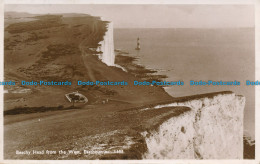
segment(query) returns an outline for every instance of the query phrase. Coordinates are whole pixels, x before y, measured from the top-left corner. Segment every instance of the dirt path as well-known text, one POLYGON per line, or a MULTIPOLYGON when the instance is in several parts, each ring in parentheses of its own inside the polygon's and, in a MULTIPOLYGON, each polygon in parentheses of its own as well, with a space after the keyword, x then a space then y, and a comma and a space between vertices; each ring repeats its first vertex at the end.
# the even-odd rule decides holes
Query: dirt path
POLYGON ((79 48, 81 52, 82 60, 88 74, 88 77, 89 75, 91 81, 96 81, 96 79, 91 67, 87 64, 86 60, 86 56, 91 54, 87 54, 84 49, 83 45, 85 44, 83 43, 95 36, 97 29, 96 21, 93 25, 93 31, 91 35, 87 38, 86 38, 79 44, 79 48))

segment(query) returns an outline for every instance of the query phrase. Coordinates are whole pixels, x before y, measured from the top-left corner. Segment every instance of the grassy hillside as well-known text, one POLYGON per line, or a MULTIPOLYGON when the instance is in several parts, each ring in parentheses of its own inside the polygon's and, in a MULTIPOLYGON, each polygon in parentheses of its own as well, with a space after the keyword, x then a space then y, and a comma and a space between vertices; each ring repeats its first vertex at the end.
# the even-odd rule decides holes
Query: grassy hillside
MULTIPOLYGON (((44 15, 31 17, 36 20, 10 24, 5 29, 5 80, 14 80, 18 82, 22 80, 29 81, 71 81, 73 86, 22 86, 18 83, 15 87, 8 86, 4 88, 10 92, 5 95, 5 110, 32 107, 55 107, 62 106, 67 107, 71 104, 64 99, 64 94, 73 91, 79 91, 88 97, 90 104, 100 103, 107 99, 132 103, 137 103, 150 102, 157 97, 151 94, 152 92, 161 93, 162 98, 171 98, 161 88, 135 87, 131 85, 122 87, 104 86, 77 86, 77 80, 86 81, 92 80, 106 81, 104 80, 116 81, 127 81, 131 82, 136 79, 141 79, 135 74, 128 74, 117 68, 108 67, 104 64, 93 54, 97 54, 92 48, 96 48, 106 32, 106 21, 102 21, 97 17, 93 17, 88 15, 66 14, 64 15, 44 15), (20 91, 25 89, 29 92, 16 94, 20 91)), ((129 65, 132 62, 125 62, 125 65, 129 65)), ((140 75, 145 72, 139 72, 140 75)))

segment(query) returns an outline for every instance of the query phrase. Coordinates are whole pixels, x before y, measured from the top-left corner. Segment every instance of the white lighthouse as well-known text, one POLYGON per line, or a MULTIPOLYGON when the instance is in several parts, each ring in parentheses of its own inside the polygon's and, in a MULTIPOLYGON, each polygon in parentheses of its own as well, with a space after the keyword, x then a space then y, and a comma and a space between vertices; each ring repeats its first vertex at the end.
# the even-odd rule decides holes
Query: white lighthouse
POLYGON ((137 47, 134 49, 139 50, 140 50, 140 40, 138 36, 137 41, 137 47))

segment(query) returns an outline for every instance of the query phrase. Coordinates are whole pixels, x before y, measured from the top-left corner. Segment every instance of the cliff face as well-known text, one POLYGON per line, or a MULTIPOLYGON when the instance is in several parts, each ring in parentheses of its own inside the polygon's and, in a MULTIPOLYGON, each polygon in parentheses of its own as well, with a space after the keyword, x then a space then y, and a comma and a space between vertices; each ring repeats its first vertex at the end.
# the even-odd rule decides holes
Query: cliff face
POLYGON ((162 123, 156 131, 151 131, 144 134, 148 150, 144 155, 143 158, 148 159, 243 159, 243 114, 245 103, 245 97, 236 95, 233 93, 228 94, 219 94, 211 98, 206 97, 197 99, 155 106, 159 111, 161 107, 173 106, 186 106, 191 108, 192 110, 184 113, 178 117, 174 117, 162 123))
POLYGON ((104 40, 99 43, 100 45, 97 50, 102 53, 99 56, 103 63, 107 64, 109 66, 114 66, 115 59, 114 48, 113 31, 113 24, 114 23, 110 22, 108 23, 107 24, 107 30, 104 36, 104 40))

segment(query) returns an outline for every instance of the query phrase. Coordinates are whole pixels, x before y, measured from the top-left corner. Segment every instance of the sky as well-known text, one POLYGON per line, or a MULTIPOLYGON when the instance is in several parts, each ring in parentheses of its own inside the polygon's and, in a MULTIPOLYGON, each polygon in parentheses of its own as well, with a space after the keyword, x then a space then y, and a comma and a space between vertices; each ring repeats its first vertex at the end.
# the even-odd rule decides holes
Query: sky
POLYGON ((102 16, 106 20, 112 21, 115 28, 227 28, 250 27, 254 27, 254 4, 241 5, 237 5, 223 4, 225 5, 189 4, 184 5, 178 4, 172 4, 162 5, 156 4, 152 5, 142 4, 144 5, 132 4, 129 5, 125 4, 97 4, 93 5, 87 4, 45 4, 19 4, 21 5, 13 4, 5 4, 5 11, 10 11, 34 13, 38 14, 57 13, 83 13, 95 16, 102 16))

